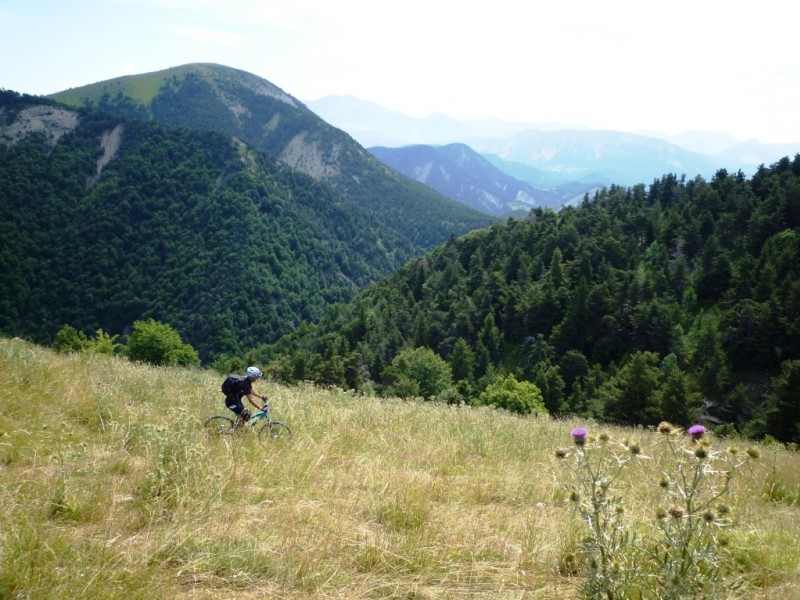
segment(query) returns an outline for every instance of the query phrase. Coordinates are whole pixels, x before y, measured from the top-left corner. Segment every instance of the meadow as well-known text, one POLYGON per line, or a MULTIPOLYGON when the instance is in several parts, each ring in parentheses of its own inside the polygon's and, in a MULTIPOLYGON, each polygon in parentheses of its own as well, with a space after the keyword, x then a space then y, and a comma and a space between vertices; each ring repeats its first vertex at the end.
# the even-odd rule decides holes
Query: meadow
MULTIPOLYGON (((586 534, 565 485, 570 480, 556 450, 572 447, 571 430, 580 426, 614 440, 634 440, 642 452, 615 481, 613 492, 623 499, 630 530, 646 532, 655 518, 663 463, 650 449, 657 446, 658 431, 607 426, 581 420, 518 416, 492 409, 365 397, 347 391, 304 385, 288 387, 265 381, 255 386, 271 398, 274 417, 293 426, 293 438, 263 443, 253 434, 209 438, 201 426, 213 414, 224 414, 219 373, 197 369, 160 368, 102 355, 65 355, 15 339, 0 338, 0 599, 42 599, 381 598, 429 599, 452 598, 576 598, 582 580, 580 545, 586 534)), ((737 472, 726 501, 733 517, 720 576, 728 598, 800 599, 800 454, 780 446, 716 438, 713 446, 758 447, 759 458, 737 472)))

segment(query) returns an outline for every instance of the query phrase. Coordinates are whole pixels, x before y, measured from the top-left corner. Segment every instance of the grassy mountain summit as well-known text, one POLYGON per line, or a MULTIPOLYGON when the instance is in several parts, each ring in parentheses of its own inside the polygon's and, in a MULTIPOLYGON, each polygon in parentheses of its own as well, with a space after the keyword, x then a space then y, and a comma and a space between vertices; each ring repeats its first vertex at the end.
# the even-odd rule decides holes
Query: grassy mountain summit
MULTIPOLYGON (((578 598, 581 534, 565 484, 565 462, 555 459, 556 450, 571 445, 570 430, 586 421, 517 417, 501 411, 387 399, 380 402, 331 389, 262 383, 277 417, 292 424, 295 436, 286 444, 259 445, 255 436, 208 440, 200 427, 206 417, 223 412, 218 375, 205 371, 151 367, 101 355, 60 355, 21 341, 0 337, 0 370, 7 384, 0 391, 0 595, 5 598, 72 598, 114 600, 214 598, 443 598, 578 598), (56 403, 19 403, 18 391, 28 386, 32 376, 56 403), (180 389, 177 399, 164 391, 180 389)), ((800 548, 796 543, 800 473, 797 453, 762 445, 761 458, 732 482, 733 497, 726 505, 739 524, 728 529, 721 580, 740 598, 794 598, 800 590, 800 548)), ((603 432, 614 441, 634 437, 648 453, 610 491, 626 498, 622 519, 637 533, 653 527, 664 463, 652 454, 658 433, 589 425, 591 434, 603 432)), ((727 446, 723 440, 713 440, 712 450, 727 446)))
POLYGON ((166 125, 221 132, 239 138, 255 149, 274 155, 283 163, 316 179, 325 182, 375 216, 380 222, 404 235, 415 245, 429 248, 454 235, 491 224, 490 218, 444 197, 425 186, 402 176, 382 164, 344 132, 326 123, 299 101, 268 81, 247 72, 216 64, 191 64, 147 74, 127 76, 53 94, 53 99, 75 106, 88 106, 139 119, 150 119, 166 125))
MULTIPOLYGON (((300 103, 269 82, 247 72, 211 63, 194 63, 146 74, 123 76, 109 80, 74 88, 53 94, 50 97, 60 102, 71 105, 100 104, 114 101, 109 98, 126 98, 144 110, 152 103, 170 81, 175 81, 187 76, 197 76, 216 86, 224 85, 225 80, 236 80, 238 85, 247 87, 255 93, 276 98, 296 107, 300 103)), ((231 106, 237 105, 235 99, 230 99, 231 106)))

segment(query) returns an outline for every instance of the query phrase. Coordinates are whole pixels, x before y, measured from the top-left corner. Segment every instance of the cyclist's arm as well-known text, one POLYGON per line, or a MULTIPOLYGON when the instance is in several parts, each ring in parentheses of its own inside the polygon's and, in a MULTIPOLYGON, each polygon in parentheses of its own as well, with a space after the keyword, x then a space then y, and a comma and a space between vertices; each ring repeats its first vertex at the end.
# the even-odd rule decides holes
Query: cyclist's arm
MULTIPOLYGON (((257 404, 255 399, 254 397, 255 393, 251 391, 251 393, 246 395, 250 404, 258 410, 261 410, 263 403, 262 401, 262 404, 257 404)), ((261 396, 259 396, 259 398, 264 398, 261 396)))

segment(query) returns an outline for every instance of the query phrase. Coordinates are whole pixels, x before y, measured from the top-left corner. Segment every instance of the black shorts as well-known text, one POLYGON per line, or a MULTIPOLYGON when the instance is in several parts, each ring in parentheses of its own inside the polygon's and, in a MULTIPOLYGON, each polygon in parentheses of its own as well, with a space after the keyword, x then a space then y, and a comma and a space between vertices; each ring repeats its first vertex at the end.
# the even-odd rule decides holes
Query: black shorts
POLYGON ((227 408, 233 411, 236 415, 240 415, 244 408, 241 397, 237 395, 230 395, 225 397, 225 404, 227 408))

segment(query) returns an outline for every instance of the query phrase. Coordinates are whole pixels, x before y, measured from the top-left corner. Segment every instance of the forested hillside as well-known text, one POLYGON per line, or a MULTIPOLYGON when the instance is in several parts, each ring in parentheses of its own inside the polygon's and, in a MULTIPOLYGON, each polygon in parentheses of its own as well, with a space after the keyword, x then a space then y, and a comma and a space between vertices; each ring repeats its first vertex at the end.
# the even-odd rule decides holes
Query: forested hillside
POLYGON ((332 312, 320 322, 250 355, 270 362, 273 373, 286 381, 313 379, 345 387, 427 396, 432 388, 443 401, 483 401, 489 384, 512 381, 536 383, 548 412, 580 414, 628 424, 654 424, 663 419, 686 424, 699 417, 724 430, 800 442, 800 183, 800 155, 760 169, 751 177, 719 171, 711 181, 666 176, 647 186, 609 187, 576 208, 531 211, 530 216, 453 239, 332 312), (428 372, 415 367, 414 354, 435 366, 438 359, 446 364, 428 372))
POLYGON ((327 123, 290 95, 268 81, 250 73, 222 65, 204 63, 186 65, 152 73, 122 77, 54 94, 52 98, 76 106, 87 106, 138 119, 152 120, 167 125, 224 133, 239 138, 253 148, 277 157, 280 162, 331 186, 350 201, 372 215, 379 225, 396 232, 415 246, 429 249, 446 240, 450 233, 459 234, 494 223, 494 219, 447 198, 429 188, 386 167, 345 133, 327 123))
MULTIPOLYGON (((99 327, 112 334, 124 334, 136 319, 153 318, 169 323, 207 360, 221 353, 239 352, 292 331, 300 322, 317 320, 331 303, 348 301, 357 291, 392 272, 425 249, 336 191, 223 133, 176 128, 84 110, 76 111, 43 99, 0 90, 0 322, 0 331, 48 344, 64 323, 91 334, 99 327)), ((448 225, 440 223, 435 226, 443 237, 448 225)))

